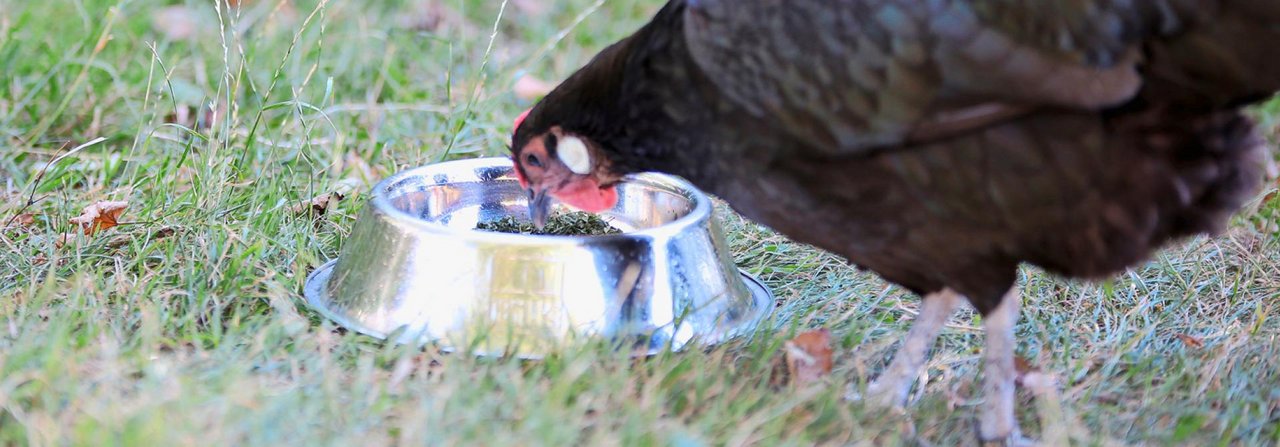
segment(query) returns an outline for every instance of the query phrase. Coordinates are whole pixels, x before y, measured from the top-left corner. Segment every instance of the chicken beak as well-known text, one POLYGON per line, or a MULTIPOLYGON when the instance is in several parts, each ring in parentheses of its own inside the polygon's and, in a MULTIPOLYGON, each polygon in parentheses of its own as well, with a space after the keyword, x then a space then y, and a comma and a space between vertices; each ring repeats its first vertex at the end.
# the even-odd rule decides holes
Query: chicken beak
POLYGON ((550 197, 545 190, 540 190, 528 189, 529 199, 529 213, 535 227, 541 230, 545 225, 548 217, 550 201, 550 197))

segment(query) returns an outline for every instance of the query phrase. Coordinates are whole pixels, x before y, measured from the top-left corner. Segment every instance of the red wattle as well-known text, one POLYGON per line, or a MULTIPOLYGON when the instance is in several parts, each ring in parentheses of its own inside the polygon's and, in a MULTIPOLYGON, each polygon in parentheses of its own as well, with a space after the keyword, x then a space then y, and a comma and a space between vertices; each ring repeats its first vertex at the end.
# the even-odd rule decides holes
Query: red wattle
POLYGON ((586 212, 597 213, 611 209, 616 205, 618 198, 616 188, 612 186, 601 189, 593 178, 574 182, 564 188, 550 193, 556 198, 562 202, 586 212))
POLYGON ((517 178, 522 188, 528 189, 528 181, 524 176, 519 168, 518 163, 513 162, 514 166, 513 167, 513 171, 517 178))

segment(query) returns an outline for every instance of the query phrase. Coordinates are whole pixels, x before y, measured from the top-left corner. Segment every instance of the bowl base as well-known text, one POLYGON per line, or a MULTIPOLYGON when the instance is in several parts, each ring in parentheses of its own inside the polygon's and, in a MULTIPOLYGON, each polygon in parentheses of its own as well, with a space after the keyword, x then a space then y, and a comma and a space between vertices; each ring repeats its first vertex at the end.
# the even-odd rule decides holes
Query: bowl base
MULTIPOLYGON (((711 334, 698 333, 698 329, 689 324, 671 333, 684 333, 692 329, 692 336, 668 338, 667 342, 652 342, 626 343, 616 340, 619 347, 640 345, 635 355, 650 356, 665 350, 680 351, 690 344, 707 347, 716 345, 736 337, 749 334, 774 307, 774 297, 770 289, 754 277, 744 271, 739 270, 740 277, 751 296, 751 309, 740 315, 730 315, 728 320, 720 320, 711 334)), ((436 343, 444 352, 455 352, 460 350, 447 338, 433 337, 421 331, 412 332, 399 330, 385 331, 372 328, 360 323, 355 317, 335 308, 328 290, 329 281, 338 260, 332 260, 320 266, 309 274, 304 287, 304 294, 308 306, 329 320, 346 329, 369 336, 402 344, 421 344, 436 343)), ((470 349, 472 353, 479 356, 495 356, 512 355, 519 358, 538 359, 547 353, 531 352, 517 348, 516 352, 497 352, 481 349, 470 349)), ((628 334, 626 339, 649 338, 647 334, 628 334)), ((700 320, 699 315, 690 315, 700 320)), ((700 328, 705 332, 708 328, 700 328)))

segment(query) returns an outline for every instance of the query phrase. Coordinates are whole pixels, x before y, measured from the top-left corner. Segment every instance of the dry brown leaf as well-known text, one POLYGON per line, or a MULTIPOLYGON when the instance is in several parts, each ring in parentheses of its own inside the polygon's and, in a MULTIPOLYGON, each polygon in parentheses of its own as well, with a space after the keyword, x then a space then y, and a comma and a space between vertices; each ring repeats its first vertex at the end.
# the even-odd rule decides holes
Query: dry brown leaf
POLYGON ((84 208, 81 215, 70 219, 70 222, 79 226, 85 235, 92 235, 99 231, 111 228, 119 224, 118 219, 128 206, 128 201, 98 201, 84 208))
POLYGON ((35 215, 31 213, 21 213, 11 218, 11 225, 21 228, 26 227, 30 227, 34 225, 35 221, 35 215))
POLYGON ((1014 360, 1015 364, 1015 369, 1018 375, 1024 375, 1028 373, 1037 371, 1038 369, 1033 366, 1030 361, 1021 356, 1015 356, 1014 360))
POLYGON ((1015 378, 1015 383, 1021 385, 1026 377, 1030 374, 1038 373, 1039 369, 1034 366, 1030 361, 1019 355, 1015 355, 1014 360, 1014 364, 1016 373, 1015 378))
POLYGON ((516 96, 523 100, 534 100, 546 95, 555 87, 555 85, 528 75, 519 78, 514 85, 513 90, 516 96))
POLYGON ((289 210, 292 214, 299 215, 308 215, 316 217, 324 215, 331 203, 335 203, 343 199, 342 194, 332 193, 325 193, 308 200, 301 201, 290 206, 289 210))
POLYGON ((175 110, 168 113, 163 117, 163 122, 168 123, 178 124, 185 127, 194 128, 195 120, 190 106, 183 104, 178 106, 175 110))
POLYGON ((220 101, 216 109, 210 105, 198 106, 193 106, 185 104, 178 104, 176 109, 166 114, 163 118, 164 122, 178 124, 185 127, 199 131, 207 130, 211 128, 216 124, 214 120, 223 119, 227 116, 227 108, 225 102, 220 101))
POLYGON ((1272 191, 1262 197, 1260 203, 1265 204, 1269 203, 1271 200, 1275 200, 1280 192, 1280 174, 1277 174, 1276 180, 1274 185, 1277 189, 1272 191))
POLYGON ((61 233, 58 238, 55 242, 55 247, 60 248, 77 238, 77 233, 71 232, 73 233, 61 233))
POLYGON ((294 204, 289 207, 289 211, 296 215, 309 215, 313 217, 323 216, 327 211, 329 207, 336 203, 357 192, 363 183, 357 179, 351 178, 347 178, 337 183, 331 192, 321 194, 309 200, 305 200, 294 204))
POLYGON ((784 344, 784 350, 791 383, 798 385, 807 385, 821 380, 831 372, 833 366, 830 331, 825 328, 802 333, 784 344))
POLYGON ((1192 336, 1187 334, 1181 333, 1176 333, 1175 335, 1182 343, 1188 347, 1198 349, 1204 347, 1204 343, 1200 338, 1192 336))

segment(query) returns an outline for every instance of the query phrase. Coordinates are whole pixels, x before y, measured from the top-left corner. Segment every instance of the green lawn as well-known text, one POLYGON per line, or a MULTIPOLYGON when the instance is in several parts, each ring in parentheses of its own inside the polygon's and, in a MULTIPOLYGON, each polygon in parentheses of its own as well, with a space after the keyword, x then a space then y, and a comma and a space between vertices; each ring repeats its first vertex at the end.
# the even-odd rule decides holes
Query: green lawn
MULTIPOLYGON (((209 1, 0 0, 0 316, 0 444, 249 445, 714 445, 895 444, 913 438, 926 445, 972 444, 981 335, 971 313, 951 322, 905 415, 886 413, 841 400, 847 386, 860 387, 882 367, 912 318, 918 299, 836 259, 724 213, 737 261, 773 287, 781 303, 773 321, 755 337, 704 352, 681 352, 635 362, 601 347, 584 347, 538 362, 483 359, 391 345, 337 329, 304 306, 299 292, 307 272, 337 255, 365 196, 353 193, 317 220, 291 212, 293 204, 342 186, 368 185, 398 170, 444 159, 503 154, 513 117, 530 104, 511 93, 516 77, 526 73, 551 81, 561 79, 601 48, 641 25, 661 0, 513 0, 501 14, 498 0, 388 1, 255 1, 229 11, 209 1), (784 383, 781 345, 796 332, 830 327, 837 351, 835 371, 826 383, 798 389, 784 383), (82 208, 98 200, 128 200, 121 226, 61 242, 82 208)), ((1275 445, 1280 433, 1280 199, 1254 202, 1227 235, 1190 241, 1105 284, 1070 283, 1027 268, 1021 282, 1025 295, 1019 354, 1062 382, 1055 398, 1035 399, 1023 389, 1020 418, 1029 436, 1065 435, 1085 444, 1275 445)))

